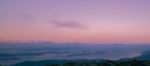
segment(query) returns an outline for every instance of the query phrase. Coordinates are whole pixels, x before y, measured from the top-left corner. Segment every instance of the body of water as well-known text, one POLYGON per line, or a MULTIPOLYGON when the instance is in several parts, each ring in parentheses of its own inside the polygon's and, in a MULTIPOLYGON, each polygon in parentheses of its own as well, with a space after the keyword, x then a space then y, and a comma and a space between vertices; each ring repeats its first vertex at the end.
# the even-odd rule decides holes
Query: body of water
POLYGON ((142 52, 148 50, 149 50, 149 45, 142 46, 138 45, 79 45, 81 44, 77 45, 71 44, 70 45, 66 44, 57 45, 51 44, 9 44, 5 45, 3 43, 0 47, 0 64, 12 64, 24 61, 32 61, 47 60, 58 59, 56 60, 62 59, 60 60, 68 59, 66 60, 81 59, 102 59, 117 60, 123 58, 132 58, 141 55, 142 52))

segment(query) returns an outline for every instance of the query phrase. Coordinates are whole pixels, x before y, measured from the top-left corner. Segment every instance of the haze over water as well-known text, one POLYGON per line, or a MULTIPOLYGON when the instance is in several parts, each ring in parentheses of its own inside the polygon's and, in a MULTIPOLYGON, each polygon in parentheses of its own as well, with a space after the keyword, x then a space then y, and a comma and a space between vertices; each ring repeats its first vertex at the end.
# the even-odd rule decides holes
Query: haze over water
POLYGON ((148 51, 150 50, 150 48, 149 50, 150 45, 118 45, 114 44, 110 45, 106 45, 102 44, 98 45, 90 45, 74 43, 62 44, 44 43, 40 42, 42 43, 4 43, 0 45, 0 64, 13 64, 25 61, 32 61, 49 60, 71 60, 88 59, 100 59, 113 60, 117 60, 127 58, 133 58, 138 56, 143 55, 143 52, 148 51))

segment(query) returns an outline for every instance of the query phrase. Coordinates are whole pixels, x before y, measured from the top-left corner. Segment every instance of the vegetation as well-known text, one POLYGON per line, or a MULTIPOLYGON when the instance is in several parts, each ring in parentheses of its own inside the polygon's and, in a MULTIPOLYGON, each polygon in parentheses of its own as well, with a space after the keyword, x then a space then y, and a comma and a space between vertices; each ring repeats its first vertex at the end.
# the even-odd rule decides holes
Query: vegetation
POLYGON ((150 66, 150 61, 143 61, 135 60, 121 61, 107 61, 101 62, 94 60, 90 62, 85 62, 81 63, 77 62, 79 63, 75 62, 69 62, 62 64, 54 64, 44 65, 47 66, 150 66))

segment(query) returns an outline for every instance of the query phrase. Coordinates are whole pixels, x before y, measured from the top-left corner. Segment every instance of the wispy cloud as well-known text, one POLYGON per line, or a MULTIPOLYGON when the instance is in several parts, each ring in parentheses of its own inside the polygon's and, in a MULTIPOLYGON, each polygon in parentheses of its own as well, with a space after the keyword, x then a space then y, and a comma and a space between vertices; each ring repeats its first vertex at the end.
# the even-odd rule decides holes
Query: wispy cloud
POLYGON ((50 22, 54 27, 59 28, 78 28, 83 29, 88 28, 86 26, 77 21, 72 20, 70 21, 61 21, 53 20, 55 21, 50 21, 50 22))

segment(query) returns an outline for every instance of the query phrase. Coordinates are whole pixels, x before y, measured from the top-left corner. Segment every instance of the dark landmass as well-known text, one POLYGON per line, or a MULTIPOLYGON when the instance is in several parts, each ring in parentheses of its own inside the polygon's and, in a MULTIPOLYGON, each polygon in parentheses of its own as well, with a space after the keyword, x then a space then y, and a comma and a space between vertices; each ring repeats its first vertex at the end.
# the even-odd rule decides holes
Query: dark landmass
MULTIPOLYGON (((58 64, 64 64, 70 62, 82 63, 80 64, 87 62, 91 62, 93 60, 83 59, 81 60, 50 60, 36 61, 27 61, 20 63, 12 65, 13 66, 43 66, 48 65, 51 64, 49 65, 58 64)), ((100 62, 101 62, 106 60, 96 60, 100 62)))
POLYGON ((118 61, 104 60, 47 60, 43 61, 37 61, 35 62, 31 61, 27 61, 20 63, 12 65, 10 66, 150 66, 150 61, 145 61, 143 60, 139 61, 141 60, 136 60, 122 61, 118 61))

